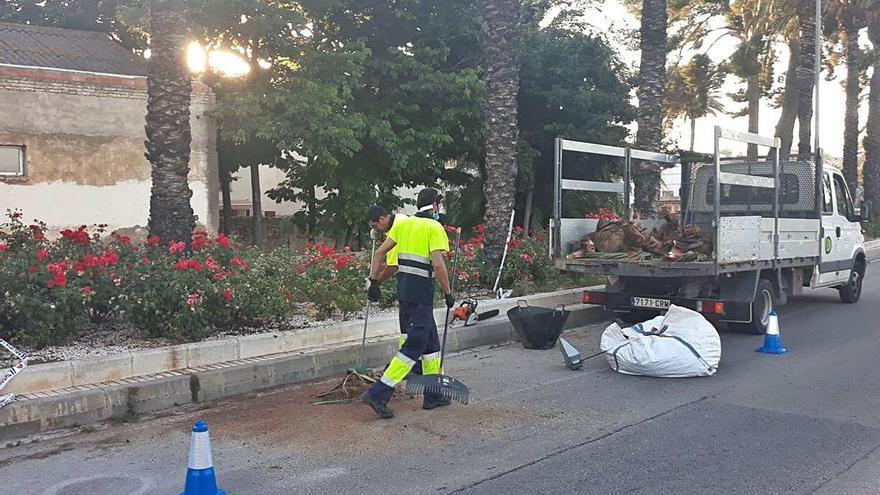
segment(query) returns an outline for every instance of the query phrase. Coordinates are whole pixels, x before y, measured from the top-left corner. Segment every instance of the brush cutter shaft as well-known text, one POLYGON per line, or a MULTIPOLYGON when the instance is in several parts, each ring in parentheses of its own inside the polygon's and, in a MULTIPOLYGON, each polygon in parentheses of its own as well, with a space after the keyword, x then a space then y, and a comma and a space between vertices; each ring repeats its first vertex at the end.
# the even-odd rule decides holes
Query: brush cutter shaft
MULTIPOLYGON (((453 263, 450 284, 450 291, 454 296, 454 291, 456 276, 457 262, 461 237, 461 230, 459 227, 456 237, 453 259, 453 263)), ((446 342, 449 324, 449 319, 451 308, 447 307, 446 315, 444 321, 444 327, 441 348, 440 365, 441 375, 443 372, 443 363, 445 355, 446 342)))

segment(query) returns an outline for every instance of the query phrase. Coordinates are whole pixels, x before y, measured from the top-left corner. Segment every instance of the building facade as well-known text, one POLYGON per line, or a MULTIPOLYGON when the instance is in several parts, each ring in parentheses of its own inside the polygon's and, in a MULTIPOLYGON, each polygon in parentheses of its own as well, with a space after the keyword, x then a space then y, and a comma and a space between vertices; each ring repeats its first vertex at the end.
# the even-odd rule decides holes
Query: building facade
MULTIPOLYGON (((112 229, 147 226, 151 183, 151 165, 145 158, 146 64, 102 33, 0 23, 0 210, 21 209, 26 220, 39 219, 56 229, 85 224, 106 224, 112 229)), ((214 102, 210 88, 194 81, 191 108, 192 138, 189 183, 193 193, 191 203, 201 227, 216 231, 219 220, 216 138, 216 127, 207 114, 214 102)))

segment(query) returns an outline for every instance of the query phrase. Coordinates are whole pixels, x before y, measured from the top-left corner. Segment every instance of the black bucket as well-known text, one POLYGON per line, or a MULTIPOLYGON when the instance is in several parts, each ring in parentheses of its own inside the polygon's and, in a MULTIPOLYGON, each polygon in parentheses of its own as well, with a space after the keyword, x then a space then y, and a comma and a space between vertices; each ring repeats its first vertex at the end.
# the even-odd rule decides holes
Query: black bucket
POLYGON ((516 307, 508 310, 507 315, 517 334, 523 346, 528 349, 549 349, 553 348, 562 332, 570 311, 566 311, 564 305, 558 305, 554 308, 532 307, 525 301, 521 299, 516 307))

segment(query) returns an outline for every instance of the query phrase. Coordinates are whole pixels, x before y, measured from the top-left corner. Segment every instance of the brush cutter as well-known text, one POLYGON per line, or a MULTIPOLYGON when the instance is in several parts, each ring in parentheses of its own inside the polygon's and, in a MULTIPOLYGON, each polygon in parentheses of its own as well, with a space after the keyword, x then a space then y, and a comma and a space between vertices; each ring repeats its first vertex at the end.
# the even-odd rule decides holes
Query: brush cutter
MULTIPOLYGON (((415 376, 407 379, 405 390, 407 394, 418 395, 436 395, 454 400, 463 404, 468 404, 469 392, 468 387, 460 381, 443 373, 443 367, 448 329, 450 322, 450 315, 452 308, 447 307, 446 317, 444 321, 444 327, 441 347, 440 366, 440 373, 436 375, 429 375, 415 376)), ((457 234, 450 286, 450 290, 454 293, 455 278, 461 234, 460 227, 457 234)))
POLYGON ((461 303, 459 307, 452 311, 452 321, 449 323, 455 328, 457 321, 463 322, 459 326, 471 326, 477 323, 499 315, 500 311, 496 309, 480 313, 476 311, 478 304, 476 300, 471 299, 467 299, 461 303))

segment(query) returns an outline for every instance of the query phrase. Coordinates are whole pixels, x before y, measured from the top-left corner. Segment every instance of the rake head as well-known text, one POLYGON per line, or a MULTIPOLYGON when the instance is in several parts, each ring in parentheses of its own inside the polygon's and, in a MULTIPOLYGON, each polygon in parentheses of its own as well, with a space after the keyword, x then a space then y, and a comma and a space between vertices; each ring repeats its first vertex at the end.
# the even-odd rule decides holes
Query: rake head
POLYGON ((420 395, 427 395, 425 394, 437 395, 454 400, 462 404, 468 404, 469 390, 465 384, 454 378, 443 374, 429 375, 413 376, 407 379, 405 391, 407 394, 420 395))

